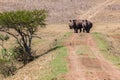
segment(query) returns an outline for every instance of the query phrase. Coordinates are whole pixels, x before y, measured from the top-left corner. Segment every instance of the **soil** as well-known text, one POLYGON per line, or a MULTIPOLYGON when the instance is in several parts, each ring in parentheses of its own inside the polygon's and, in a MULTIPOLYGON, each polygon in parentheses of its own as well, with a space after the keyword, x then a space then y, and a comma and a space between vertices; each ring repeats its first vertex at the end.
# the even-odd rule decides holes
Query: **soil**
MULTIPOLYGON (((69 40, 70 40, 72 41, 68 41, 65 43, 70 45, 67 45, 68 51, 69 54, 68 55, 67 61, 68 60, 69 73, 66 74, 65 77, 66 80, 120 80, 120 70, 116 67, 110 62, 103 57, 100 52, 98 48, 97 47, 96 43, 92 37, 91 34, 87 34, 87 32, 84 36, 84 37, 79 36, 79 34, 72 34, 72 35, 69 40), (88 54, 87 56, 86 54, 78 55, 76 52, 76 50, 78 46, 76 43, 78 41, 79 37, 81 37, 80 41, 84 41, 84 45, 89 46, 89 48, 91 51, 92 55, 96 56, 94 57, 90 57, 92 56, 88 54)), ((82 42, 81 44, 83 44, 82 42)))
MULTIPOLYGON (((65 75, 65 79, 68 80, 120 80, 120 70, 110 62, 103 57, 103 56, 97 47, 95 40, 92 38, 91 34, 81 34, 84 36, 79 36, 79 34, 72 34, 72 35, 69 40, 70 40, 72 41, 67 41, 66 44, 70 44, 65 46, 68 48, 68 59, 67 59, 68 61, 69 73, 65 75), (84 52, 82 55, 78 55, 76 52, 77 47, 82 44, 82 46, 88 46, 91 51, 92 55, 94 55, 94 57, 91 57, 91 55, 86 55, 84 52), (81 42, 83 43, 79 44, 77 44, 79 40, 81 42), (81 37, 81 39, 78 38, 81 37)), ((116 0, 115 1, 107 0, 103 3, 98 5, 91 9, 86 12, 86 14, 84 14, 81 16, 79 16, 84 18, 87 17, 85 18, 90 19, 95 16, 96 16, 97 13, 102 10, 108 5, 110 5, 116 2, 116 0)))

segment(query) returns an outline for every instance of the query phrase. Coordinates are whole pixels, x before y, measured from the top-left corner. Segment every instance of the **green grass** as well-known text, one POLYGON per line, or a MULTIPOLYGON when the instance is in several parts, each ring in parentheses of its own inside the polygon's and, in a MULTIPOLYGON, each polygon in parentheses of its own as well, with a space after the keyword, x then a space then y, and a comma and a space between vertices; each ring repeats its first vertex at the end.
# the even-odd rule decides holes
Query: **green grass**
POLYGON ((64 74, 68 71, 67 68, 67 63, 65 57, 66 59, 67 53, 67 49, 64 47, 60 47, 62 48, 57 49, 57 54, 53 61, 49 63, 51 64, 48 64, 51 66, 49 66, 51 70, 50 69, 49 73, 45 73, 48 74, 41 79, 38 80, 53 80, 57 78, 57 80, 65 80, 61 77, 63 73, 64 74))
POLYGON ((95 32, 94 34, 93 32, 93 35, 101 51, 106 52, 108 51, 109 47, 107 41, 103 38, 103 34, 95 32))
POLYGON ((65 33, 61 36, 58 38, 57 39, 57 45, 55 46, 62 46, 58 48, 56 48, 53 52, 52 50, 52 54, 54 54, 53 58, 54 56, 54 59, 50 62, 48 63, 50 64, 47 64, 45 69, 42 70, 42 72, 40 72, 40 76, 38 80, 57 80, 55 79, 60 80, 65 80, 62 78, 62 74, 63 76, 66 72, 67 74, 68 69, 67 68, 67 63, 66 59, 67 55, 67 48, 63 46, 64 44, 66 39, 70 37, 71 33, 72 32, 69 32, 65 33))
POLYGON ((58 54, 55 59, 51 62, 51 66, 53 70, 52 74, 53 78, 61 74, 63 74, 67 72, 67 63, 65 59, 67 55, 67 50, 64 46, 63 48, 61 48, 58 54))
POLYGON ((68 32, 64 34, 64 36, 69 37, 72 33, 73 32, 68 32))
POLYGON ((105 39, 103 36, 105 36, 103 34, 95 32, 94 34, 93 32, 93 37, 94 37, 101 52, 102 54, 103 52, 103 56, 112 62, 113 62, 113 64, 117 65, 120 69, 120 57, 116 55, 113 54, 115 53, 110 53, 109 48, 110 48, 109 44, 105 39))

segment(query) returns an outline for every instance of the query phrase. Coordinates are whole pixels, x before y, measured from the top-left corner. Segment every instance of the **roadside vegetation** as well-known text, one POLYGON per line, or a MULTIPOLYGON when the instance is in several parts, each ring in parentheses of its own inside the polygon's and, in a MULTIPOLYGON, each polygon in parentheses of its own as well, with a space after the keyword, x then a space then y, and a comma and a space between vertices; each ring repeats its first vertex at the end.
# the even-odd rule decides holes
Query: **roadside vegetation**
POLYGON ((73 33, 71 32, 66 32, 68 33, 64 33, 62 37, 58 38, 58 45, 62 45, 63 46, 65 42, 66 38, 67 38, 73 33))
POLYGON ((45 68, 48 70, 43 70, 42 74, 43 72, 42 76, 39 76, 41 77, 37 80, 64 80, 62 77, 62 75, 66 73, 67 71, 67 62, 65 58, 66 58, 67 54, 67 49, 64 47, 60 47, 54 51, 55 55, 54 59, 48 64, 48 68, 45 68))
POLYGON ((94 34, 93 32, 93 37, 94 37, 101 52, 102 54, 103 52, 104 57, 113 62, 113 64, 117 65, 120 69, 120 56, 115 55, 115 54, 110 52, 111 46, 109 46, 109 42, 106 40, 104 35, 100 33, 95 32, 94 34))
POLYGON ((0 34, 0 44, 1 48, 0 52, 1 50, 0 54, 1 52, 0 57, 0 73, 3 74, 4 77, 6 77, 10 75, 14 75, 14 71, 16 71, 16 68, 13 63, 13 59, 14 55, 13 54, 12 49, 10 49, 8 50, 4 45, 7 40, 9 40, 9 36, 7 35, 0 34))
POLYGON ((57 39, 57 45, 56 43, 57 48, 53 51, 52 50, 52 54, 54 54, 53 59, 50 63, 49 61, 49 64, 47 64, 45 69, 44 69, 39 73, 40 77, 39 76, 38 80, 64 80, 63 74, 64 76, 65 72, 66 74, 68 70, 67 65, 66 56, 67 58, 67 49, 68 48, 64 47, 65 40, 71 35, 71 32, 68 32, 66 33, 62 36, 57 39))

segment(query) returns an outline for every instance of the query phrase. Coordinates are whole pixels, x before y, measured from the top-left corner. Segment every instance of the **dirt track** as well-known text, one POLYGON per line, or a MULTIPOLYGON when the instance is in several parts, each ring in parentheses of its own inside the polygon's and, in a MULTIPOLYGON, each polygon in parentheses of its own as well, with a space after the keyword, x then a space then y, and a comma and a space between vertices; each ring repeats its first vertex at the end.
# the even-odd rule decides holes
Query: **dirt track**
MULTIPOLYGON (((69 40, 66 43, 66 47, 67 45, 69 55, 68 56, 68 61, 69 73, 65 75, 66 80, 120 80, 120 70, 119 70, 111 63, 104 58, 101 54, 94 40, 91 35, 92 34, 81 34, 81 35, 73 33, 69 40), (85 49, 82 53, 83 54, 78 54, 77 49, 85 49), (87 52, 83 52, 85 51, 89 51, 89 53, 87 52), (88 49, 86 49, 84 48, 88 47, 88 49), (81 46, 81 48, 78 47, 81 46), (85 45, 86 47, 84 47, 85 45)), ((103 9, 108 5, 112 4, 116 1, 118 0, 111 1, 113 0, 107 0, 103 3, 98 5, 91 9, 80 17, 89 19, 93 17, 99 12, 103 9)))
POLYGON ((97 47, 95 42, 92 38, 91 34, 81 34, 81 35, 73 33, 69 40, 71 40, 66 42, 66 45, 68 49, 68 59, 67 59, 68 61, 69 73, 65 75, 66 80, 120 80, 120 71, 112 64, 103 57, 100 53, 100 52, 97 47), (88 46, 89 48, 89 50, 91 54, 87 54, 83 52, 83 54, 78 54, 76 51, 80 45, 83 46, 88 46))

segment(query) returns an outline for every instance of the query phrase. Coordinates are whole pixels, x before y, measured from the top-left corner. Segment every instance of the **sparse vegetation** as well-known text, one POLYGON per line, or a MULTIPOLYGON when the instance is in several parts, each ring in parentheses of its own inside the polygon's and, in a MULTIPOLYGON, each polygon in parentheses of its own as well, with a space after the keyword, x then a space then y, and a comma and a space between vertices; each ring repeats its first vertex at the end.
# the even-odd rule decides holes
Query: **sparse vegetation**
POLYGON ((2 49, 1 48, 0 62, 0 73, 5 77, 9 76, 10 75, 14 75, 14 73, 16 70, 16 65, 15 67, 12 61, 13 57, 13 52, 12 54, 11 50, 7 50, 4 46, 5 42, 6 41, 10 38, 9 37, 8 35, 4 35, 0 34, 1 45, 2 49))
POLYGON ((56 38, 57 41, 57 45, 56 46, 57 48, 52 52, 56 55, 53 57, 53 59, 48 65, 47 69, 43 71, 43 75, 39 77, 39 79, 37 80, 63 80, 65 79, 61 76, 64 74, 68 71, 67 67, 67 63, 66 59, 67 55, 67 48, 63 46, 65 44, 63 43, 71 34, 71 32, 66 32, 68 33, 63 33, 65 34, 57 39, 56 38))
POLYGON ((62 74, 65 74, 67 71, 67 63, 65 59, 67 55, 67 49, 64 47, 60 47, 62 48, 59 48, 55 51, 57 51, 57 55, 56 56, 52 62, 50 62, 50 68, 49 66, 50 70, 50 73, 48 69, 48 72, 47 70, 45 74, 47 75, 45 76, 40 79, 37 80, 64 80, 62 78, 62 74))
MULTIPOLYGON (((59 77, 58 76, 61 74, 63 74, 67 72, 67 63, 65 59, 67 55, 67 50, 64 46, 63 48, 61 48, 60 47, 59 52, 55 59, 51 62, 51 66, 53 70, 52 71, 51 77, 53 78, 57 77, 56 78, 58 78, 58 80, 60 80, 59 77)), ((60 76, 60 78, 61 78, 61 77, 60 76)))
POLYGON ((107 51, 109 50, 109 46, 107 42, 103 36, 103 34, 95 32, 94 34, 93 32, 93 35, 95 38, 101 51, 106 52, 110 53, 107 51))
POLYGON ((11 75, 15 75, 14 74, 17 69, 15 65, 14 67, 14 64, 10 61, 5 60, 1 59, 0 62, 0 73, 5 77, 7 77, 11 75))
POLYGON ((100 50, 107 59, 111 61, 120 68, 120 56, 115 55, 114 53, 110 53, 109 49, 110 49, 109 43, 107 42, 103 36, 103 34, 95 32, 94 34, 93 32, 93 37, 94 37, 100 50))
POLYGON ((64 45, 64 43, 66 39, 67 38, 73 33, 70 32, 65 33, 62 37, 58 38, 57 42, 58 41, 57 45, 58 44, 59 45, 64 45))
MULTIPOLYGON (((2 48, 1 50, 2 56, 1 54, 2 58, 2 59, 6 58, 7 52, 7 50, 4 46, 5 40, 6 42, 9 38, 9 36, 8 35, 4 35, 0 34, 0 38, 1 44, 0 44, 2 48)), ((7 55, 7 57, 8 57, 8 56, 7 55)))

